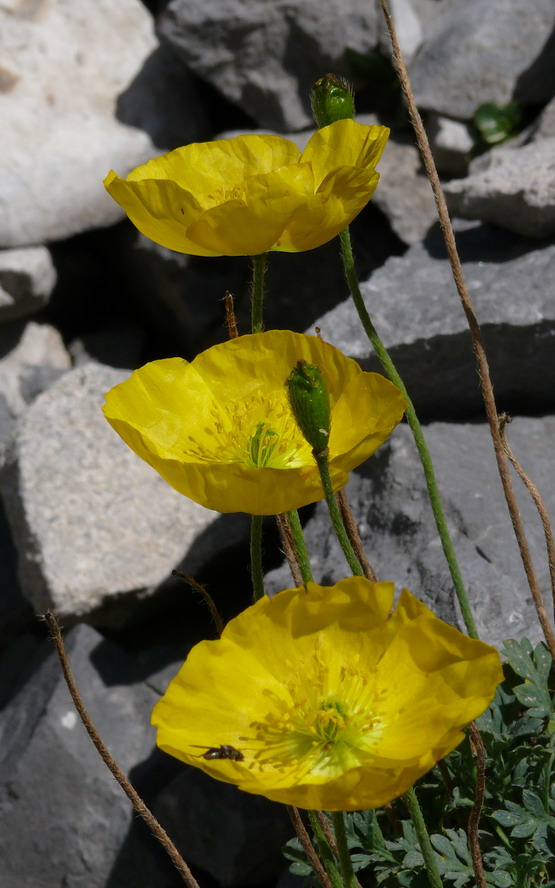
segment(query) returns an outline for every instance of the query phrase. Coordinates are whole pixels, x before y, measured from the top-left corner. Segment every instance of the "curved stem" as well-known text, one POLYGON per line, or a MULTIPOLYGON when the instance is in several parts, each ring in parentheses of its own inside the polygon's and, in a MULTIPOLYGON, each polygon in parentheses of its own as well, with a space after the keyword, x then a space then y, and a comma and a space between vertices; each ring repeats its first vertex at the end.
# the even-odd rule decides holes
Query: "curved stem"
POLYGON ((263 320, 264 281, 268 263, 268 252, 251 257, 252 278, 251 281, 251 329, 252 333, 257 333, 262 331, 264 327, 263 320))
POLYGON ((291 510, 288 514, 298 565, 301 573, 303 585, 313 581, 313 576, 302 528, 297 510, 291 510))
POLYGON ((251 519, 250 553, 251 569, 251 573, 253 588, 253 599, 256 603, 264 594, 264 589, 262 559, 262 532, 263 516, 253 515, 251 519))
POLYGON ((332 815, 335 835, 344 884, 348 888, 360 888, 360 885, 355 875, 348 846, 343 812, 333 812, 332 815))
POLYGON ((390 379, 399 389, 407 401, 406 418, 413 435, 423 468, 430 502, 444 553, 449 569, 468 635, 474 638, 478 638, 477 630, 451 538, 449 532, 430 453, 419 421, 415 409, 404 384, 387 350, 383 344, 372 322, 361 293, 356 273, 349 230, 347 227, 341 232, 340 237, 344 270, 348 286, 362 325, 382 366, 390 379))
POLYGON ((328 449, 319 452, 313 451, 318 467, 324 493, 333 527, 349 566, 355 576, 364 576, 364 571, 351 544, 342 519, 341 514, 333 488, 329 471, 328 458, 328 449))
POLYGON ((332 850, 329 844, 315 811, 309 810, 307 812, 314 834, 320 858, 325 867, 328 876, 332 884, 333 888, 345 888, 332 850))
POLYGON ((435 855, 421 809, 414 788, 410 788, 402 797, 409 811, 412 822, 416 832, 423 857, 429 883, 432 888, 442 888, 442 883, 437 864, 435 855))

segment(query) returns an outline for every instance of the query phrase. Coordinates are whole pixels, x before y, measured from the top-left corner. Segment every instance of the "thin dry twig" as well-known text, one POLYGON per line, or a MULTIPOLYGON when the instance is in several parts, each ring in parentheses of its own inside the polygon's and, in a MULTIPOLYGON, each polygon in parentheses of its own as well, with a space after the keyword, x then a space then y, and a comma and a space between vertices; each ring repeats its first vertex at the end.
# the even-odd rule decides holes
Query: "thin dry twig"
POLYGON ((331 850, 335 857, 339 860, 339 853, 334 832, 328 819, 322 811, 314 811, 314 813, 319 822, 331 850))
POLYGON ((342 517, 349 539, 358 558, 366 578, 373 582, 377 582, 378 578, 365 553, 360 535, 345 491, 341 490, 336 493, 336 497, 338 502, 342 517))
POLYGON ((487 888, 478 832, 479 822, 485 795, 485 776, 486 754, 485 749, 480 732, 474 722, 469 725, 470 735, 470 743, 472 751, 476 759, 476 782, 474 803, 468 819, 468 838, 475 876, 477 888, 487 888))
POLYGON ((279 532, 282 550, 287 560, 295 586, 299 587, 304 584, 298 561, 289 519, 287 512, 275 515, 277 527, 279 532))
POLYGON ((224 298, 225 305, 226 323, 228 334, 230 339, 237 338, 239 335, 237 322, 234 307, 234 297, 232 293, 226 290, 224 298))
POLYGON ((201 594, 210 611, 210 613, 214 621, 218 635, 220 637, 224 629, 224 623, 212 598, 204 586, 196 581, 194 578, 179 570, 172 570, 172 574, 187 583, 193 589, 201 594))
POLYGON ((49 611, 40 617, 46 622, 57 650, 66 683, 76 709, 88 734, 104 762, 112 774, 132 803, 136 811, 159 841, 171 859, 174 865, 189 888, 199 888, 198 883, 192 874, 186 863, 165 831, 126 777, 112 757, 96 729, 83 703, 70 668, 60 628, 56 616, 49 611))
POLYGON ((464 277, 460 258, 457 249, 454 234, 445 199, 422 120, 418 111, 404 62, 400 51, 395 28, 386 0, 380 0, 393 48, 393 61, 403 92, 410 119, 413 126, 425 169, 432 188, 448 256, 457 290, 469 326, 486 415, 490 429, 498 470, 525 573, 546 641, 552 655, 555 660, 555 636, 549 623, 544 621, 538 608, 542 598, 514 491, 507 460, 501 439, 497 417, 498 413, 481 331, 464 277))
POLYGON ((552 527, 547 510, 537 487, 526 473, 522 465, 515 456, 506 438, 506 425, 512 421, 511 417, 504 413, 499 416, 499 425, 503 445, 508 458, 519 476, 527 488, 535 504, 543 527, 547 553, 552 593, 554 616, 555 618, 555 541, 552 527))
POLYGON ((332 888, 331 882, 317 854, 297 808, 293 806, 286 806, 286 807, 298 838, 322 887, 323 888, 332 888))

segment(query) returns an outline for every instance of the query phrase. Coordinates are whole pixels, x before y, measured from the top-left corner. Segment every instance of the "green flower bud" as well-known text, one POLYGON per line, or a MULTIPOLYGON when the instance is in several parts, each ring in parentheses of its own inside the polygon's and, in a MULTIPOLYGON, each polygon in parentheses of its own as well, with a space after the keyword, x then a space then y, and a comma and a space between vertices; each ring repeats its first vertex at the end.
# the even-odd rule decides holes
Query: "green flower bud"
POLYGON ((313 84, 311 91, 311 104, 313 116, 318 127, 321 128, 341 119, 353 119, 355 112, 354 96, 352 88, 348 82, 331 74, 328 74, 313 84))
POLYGON ((318 366, 309 364, 305 361, 300 360, 286 381, 290 405, 296 421, 305 438, 316 453, 323 451, 328 447, 330 427, 330 410, 329 395, 320 370, 318 366))

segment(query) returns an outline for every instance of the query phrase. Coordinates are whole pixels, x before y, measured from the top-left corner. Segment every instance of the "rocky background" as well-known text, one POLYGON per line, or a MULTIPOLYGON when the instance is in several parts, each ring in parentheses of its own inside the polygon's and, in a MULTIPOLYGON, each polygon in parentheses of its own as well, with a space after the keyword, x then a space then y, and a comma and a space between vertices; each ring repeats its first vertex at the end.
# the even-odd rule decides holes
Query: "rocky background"
MULTIPOLYGON (((393 126, 376 197, 352 227, 366 303, 425 421, 451 528, 483 639, 496 643, 507 637, 540 637, 500 490, 480 401, 467 327, 446 262, 431 197, 391 71, 384 28, 373 0, 144 0, 5 0, 0 7, 0 458, 1 464, 0 653, 0 884, 5 888, 172 888, 182 883, 98 758, 75 715, 50 642, 35 615, 51 606, 63 619, 72 664, 87 705, 106 743, 198 874, 203 888, 291 884, 280 849, 292 831, 281 807, 221 785, 155 750, 149 712, 193 643, 215 633, 202 601, 170 573, 179 567, 206 584, 225 618, 249 604, 246 516, 220 516, 181 498, 125 447, 99 413, 105 391, 147 360, 179 354, 188 358, 226 336, 221 298, 227 288, 235 294, 242 331, 248 331, 248 262, 240 259, 201 259, 170 253, 139 236, 101 186, 110 167, 121 173, 177 145, 246 130, 276 131, 304 143, 310 132, 309 86, 328 70, 355 80, 361 117, 393 126)), ((464 267, 487 343, 499 407, 514 415, 509 438, 555 516, 554 454, 555 432, 555 2, 548 0, 390 0, 402 45, 455 221, 464 267), (482 124, 476 110, 493 102, 501 120, 482 124)), ((352 475, 349 492, 369 555, 380 577, 405 584, 451 622, 458 618, 411 437, 404 425, 370 462, 352 475)), ((271 256, 267 326, 311 331, 320 325, 323 336, 373 370, 377 366, 347 297, 335 243, 309 254, 271 256)), ((302 512, 317 579, 331 583, 346 571, 321 505, 302 512)), ((547 600, 548 574, 541 529, 526 496, 519 492, 538 572, 547 600)), ((269 589, 291 585, 270 521, 264 541, 269 589)))

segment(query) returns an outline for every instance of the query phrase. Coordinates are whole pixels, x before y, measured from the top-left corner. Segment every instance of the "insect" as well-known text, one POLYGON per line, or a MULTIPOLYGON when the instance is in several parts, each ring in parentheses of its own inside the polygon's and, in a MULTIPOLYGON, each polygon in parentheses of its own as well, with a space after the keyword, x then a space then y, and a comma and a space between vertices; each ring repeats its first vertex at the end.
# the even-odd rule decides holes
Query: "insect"
POLYGON ((208 747, 205 752, 199 755, 198 757, 202 757, 208 760, 220 759, 224 759, 236 761, 244 761, 244 756, 241 751, 230 745, 221 745, 218 747, 208 747))

